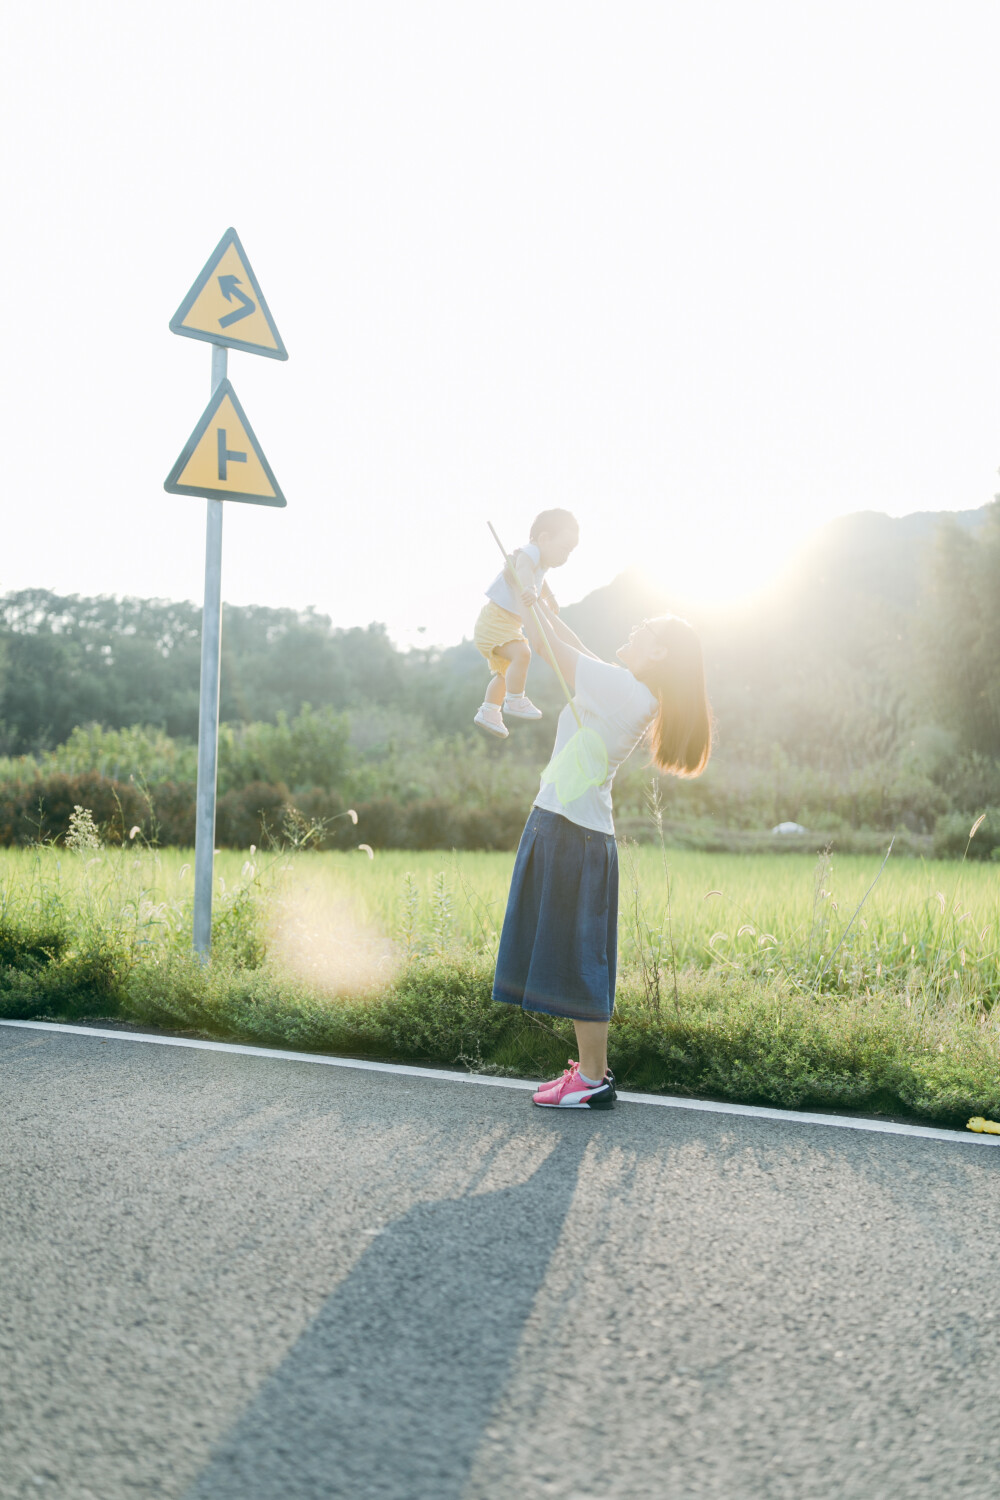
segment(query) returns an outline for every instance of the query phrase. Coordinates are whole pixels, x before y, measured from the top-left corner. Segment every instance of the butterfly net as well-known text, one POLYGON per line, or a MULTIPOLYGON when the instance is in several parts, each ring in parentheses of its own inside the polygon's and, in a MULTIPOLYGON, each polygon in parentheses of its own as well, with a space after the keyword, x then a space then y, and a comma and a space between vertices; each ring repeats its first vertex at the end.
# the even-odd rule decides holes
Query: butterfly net
POLYGON ((608 758, 606 745, 596 730, 580 727, 560 751, 554 755, 541 774, 542 784, 553 784, 559 802, 565 806, 575 801, 588 790, 603 784, 608 774, 608 758))

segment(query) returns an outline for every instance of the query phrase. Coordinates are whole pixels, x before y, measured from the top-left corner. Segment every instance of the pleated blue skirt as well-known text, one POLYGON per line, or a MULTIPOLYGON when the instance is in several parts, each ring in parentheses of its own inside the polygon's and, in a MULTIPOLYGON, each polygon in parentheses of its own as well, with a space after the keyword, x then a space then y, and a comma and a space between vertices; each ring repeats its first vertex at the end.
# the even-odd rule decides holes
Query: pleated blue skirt
POLYGON ((609 1021, 614 1007, 617 959, 618 861, 615 837, 574 824, 557 813, 535 807, 528 818, 517 852, 500 941, 492 999, 550 1015, 586 1021, 609 1021))

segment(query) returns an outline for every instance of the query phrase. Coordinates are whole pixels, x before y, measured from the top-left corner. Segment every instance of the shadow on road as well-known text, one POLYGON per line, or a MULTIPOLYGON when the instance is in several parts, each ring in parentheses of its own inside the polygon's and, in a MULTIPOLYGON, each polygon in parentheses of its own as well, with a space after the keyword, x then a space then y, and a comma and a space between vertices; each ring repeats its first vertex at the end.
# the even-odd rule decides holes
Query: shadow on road
POLYGON ((592 1117, 559 1118, 557 1144, 531 1178, 517 1186, 492 1193, 420 1205, 384 1231, 335 1291, 188 1491, 187 1500, 310 1500, 337 1496, 459 1500, 484 1428, 502 1392, 509 1367, 572 1203, 583 1153, 596 1134, 592 1117))

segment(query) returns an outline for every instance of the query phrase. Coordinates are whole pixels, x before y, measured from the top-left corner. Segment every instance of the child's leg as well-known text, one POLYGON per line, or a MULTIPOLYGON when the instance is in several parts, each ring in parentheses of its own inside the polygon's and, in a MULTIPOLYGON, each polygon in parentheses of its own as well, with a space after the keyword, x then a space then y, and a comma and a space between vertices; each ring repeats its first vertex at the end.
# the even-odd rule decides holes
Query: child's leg
POLYGON ((514 640, 499 648, 499 652, 511 662, 506 675, 506 693, 511 696, 518 696, 524 692, 531 659, 531 650, 526 640, 514 640))
POLYGON ((498 673, 493 673, 485 693, 484 701, 498 708, 502 707, 506 691, 504 676, 498 673))

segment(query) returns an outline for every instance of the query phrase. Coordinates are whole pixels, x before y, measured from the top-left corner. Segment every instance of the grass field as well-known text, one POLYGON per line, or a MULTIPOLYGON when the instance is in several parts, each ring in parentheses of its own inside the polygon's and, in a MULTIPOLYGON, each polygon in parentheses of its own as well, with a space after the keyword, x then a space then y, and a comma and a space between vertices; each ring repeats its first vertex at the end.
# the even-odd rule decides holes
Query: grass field
MULTIPOLYGON (((640 964, 655 949, 668 964, 671 938, 677 968, 741 968, 760 974, 794 965, 805 980, 840 947, 823 982, 878 987, 907 977, 988 1000, 1000 991, 1000 868, 995 864, 889 859, 879 875, 880 860, 849 856, 707 854, 628 844, 620 856, 620 944, 623 966, 640 964)), ((513 861, 512 854, 385 851, 370 859, 362 853, 239 854, 222 850, 216 857, 216 920, 225 923, 243 897, 261 903, 267 933, 294 922, 300 934, 315 945, 331 930, 346 949, 351 940, 399 963, 420 955, 494 954, 513 861)), ((193 855, 189 850, 0 850, 0 921, 48 921, 61 916, 82 935, 95 926, 155 949, 186 940, 192 895, 193 855)), ((351 988, 354 972, 336 973, 333 949, 325 979, 332 989, 351 988)))
MULTIPOLYGON (((825 1103, 945 1119, 1000 1109, 1000 869, 996 864, 945 862, 874 858, 705 854, 626 845, 621 850, 620 987, 612 1041, 619 1075, 632 1085, 796 1105, 825 1103)), ((181 851, 41 848, 0 853, 0 1013, 11 1015, 115 1015, 212 1034, 375 1055, 417 1058, 532 1074, 562 1065, 568 1028, 489 1004, 489 983, 513 856, 481 853, 309 853, 218 856, 213 964, 206 970, 189 957, 193 857, 181 851)))
MULTIPOLYGON (((642 949, 659 951, 662 966, 669 958, 668 905, 676 962, 679 968, 734 968, 780 972, 782 961, 801 970, 803 981, 831 955, 880 868, 880 861, 855 857, 709 854, 627 845, 620 858, 620 943, 624 965, 641 963, 642 949)), ((1000 869, 995 865, 890 858, 828 972, 830 983, 876 987, 906 978, 987 997, 1000 990, 1000 869)), ((494 953, 514 856, 487 853, 421 854, 388 851, 370 861, 356 854, 299 855, 290 876, 291 889, 308 897, 312 910, 350 910, 360 925, 394 940, 405 957, 416 951, 455 949, 494 953)))

